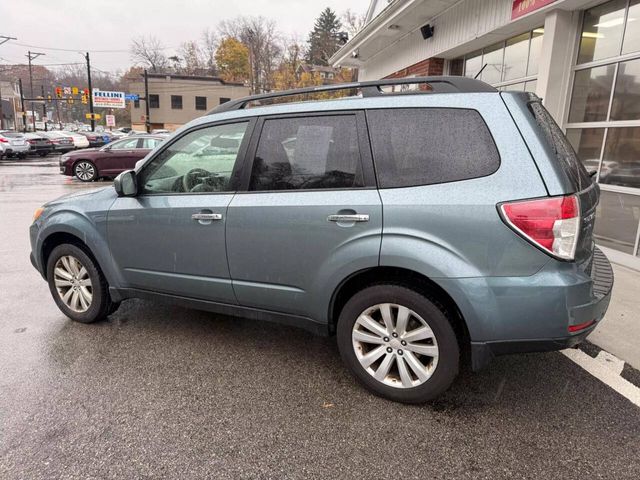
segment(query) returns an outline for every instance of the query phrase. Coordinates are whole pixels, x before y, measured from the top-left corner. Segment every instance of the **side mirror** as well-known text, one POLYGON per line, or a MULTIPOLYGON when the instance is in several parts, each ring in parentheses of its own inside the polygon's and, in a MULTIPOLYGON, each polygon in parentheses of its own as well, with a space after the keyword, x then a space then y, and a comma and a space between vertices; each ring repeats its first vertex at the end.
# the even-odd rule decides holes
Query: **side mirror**
POLYGON ((114 179, 114 187, 118 196, 121 197, 132 197, 137 195, 137 183, 136 174, 134 170, 128 170, 123 172, 114 179))

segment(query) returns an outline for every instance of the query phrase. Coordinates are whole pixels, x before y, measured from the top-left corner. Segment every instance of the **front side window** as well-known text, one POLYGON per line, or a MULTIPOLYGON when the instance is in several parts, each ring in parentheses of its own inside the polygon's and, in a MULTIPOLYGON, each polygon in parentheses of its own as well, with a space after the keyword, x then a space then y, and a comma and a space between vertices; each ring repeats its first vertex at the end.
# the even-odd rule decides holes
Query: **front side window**
POLYGON ((366 113, 368 122, 379 186, 383 188, 391 188, 433 184, 470 179, 490 175, 498 169, 500 162, 499 154, 492 137, 481 115, 476 110, 440 108, 407 108, 409 109, 373 110, 366 113))
POLYGON ((164 149, 147 164, 141 173, 140 184, 143 193, 151 194, 174 193, 197 193, 229 191, 231 178, 247 128, 248 122, 212 126, 189 132, 164 149))
POLYGON ((363 186, 363 179, 355 115, 338 115, 332 116, 305 117, 265 120, 254 159, 251 177, 250 190, 258 191, 275 190, 324 189, 356 188, 363 186))

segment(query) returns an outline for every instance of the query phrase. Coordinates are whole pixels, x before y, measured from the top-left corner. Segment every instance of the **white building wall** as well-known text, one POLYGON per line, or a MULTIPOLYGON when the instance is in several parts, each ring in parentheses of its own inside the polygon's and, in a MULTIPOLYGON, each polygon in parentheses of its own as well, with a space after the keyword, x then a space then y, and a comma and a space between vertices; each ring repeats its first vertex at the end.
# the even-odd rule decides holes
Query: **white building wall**
POLYGON ((419 28, 366 60, 365 66, 360 70, 360 80, 371 80, 385 77, 399 70, 428 58, 440 56, 445 52, 490 33, 497 29, 510 23, 511 19, 512 0, 465 0, 456 4, 429 22, 435 27, 435 34, 430 40, 423 40, 419 28))

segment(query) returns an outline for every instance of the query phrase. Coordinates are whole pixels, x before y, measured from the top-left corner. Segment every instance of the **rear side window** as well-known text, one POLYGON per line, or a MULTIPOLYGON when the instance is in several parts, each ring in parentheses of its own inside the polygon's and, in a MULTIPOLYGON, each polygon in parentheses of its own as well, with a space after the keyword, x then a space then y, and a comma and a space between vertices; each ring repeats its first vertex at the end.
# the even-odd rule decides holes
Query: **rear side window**
POLYGON ((337 115, 333 116, 300 117, 265 120, 252 166, 250 190, 256 191, 273 190, 324 189, 354 188, 363 186, 363 179, 355 115, 337 115))
POLYGON ((530 112, 532 113, 547 143, 554 153, 557 161, 577 192, 591 185, 591 179, 586 169, 568 140, 549 112, 544 107, 537 96, 530 94, 531 101, 528 104, 530 112))
POLYGON ((372 110, 367 112, 367 116, 378 180, 380 188, 390 188, 433 184, 458 181, 490 175, 498 169, 500 164, 500 157, 492 137, 483 119, 477 111, 468 109, 434 108, 408 108, 410 109, 372 110))

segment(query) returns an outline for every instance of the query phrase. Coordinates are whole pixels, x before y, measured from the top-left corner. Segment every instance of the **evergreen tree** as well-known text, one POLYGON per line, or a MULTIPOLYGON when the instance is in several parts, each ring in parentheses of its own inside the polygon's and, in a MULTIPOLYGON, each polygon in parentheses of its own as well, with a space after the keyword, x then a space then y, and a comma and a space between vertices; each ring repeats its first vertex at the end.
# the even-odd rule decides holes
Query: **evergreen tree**
POLYGON ((309 35, 308 44, 309 46, 306 59, 308 63, 316 65, 328 65, 329 58, 339 49, 340 45, 337 35, 342 25, 335 13, 331 8, 327 7, 316 20, 313 29, 309 35))

